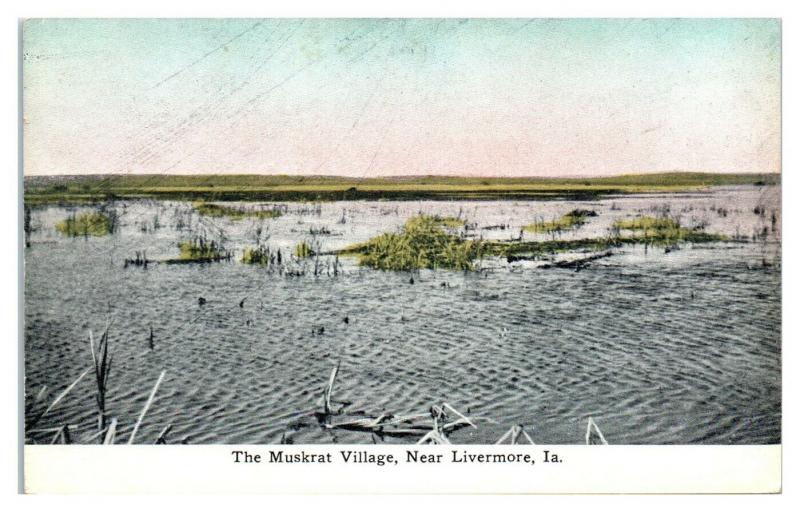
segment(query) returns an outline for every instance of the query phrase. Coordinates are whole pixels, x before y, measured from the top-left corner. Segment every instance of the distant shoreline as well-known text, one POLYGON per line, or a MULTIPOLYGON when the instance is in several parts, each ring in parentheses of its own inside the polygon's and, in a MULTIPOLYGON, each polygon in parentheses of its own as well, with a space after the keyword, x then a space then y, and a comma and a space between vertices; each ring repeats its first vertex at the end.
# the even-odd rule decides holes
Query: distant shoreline
POLYGON ((119 199, 147 199, 205 201, 308 201, 381 200, 587 200, 613 195, 694 192, 716 186, 747 185, 780 185, 780 173, 760 173, 740 174, 671 172, 667 173, 637 174, 591 178, 513 178, 434 176, 361 178, 322 176, 254 175, 126 175, 24 176, 24 200, 26 205, 91 203, 119 199))

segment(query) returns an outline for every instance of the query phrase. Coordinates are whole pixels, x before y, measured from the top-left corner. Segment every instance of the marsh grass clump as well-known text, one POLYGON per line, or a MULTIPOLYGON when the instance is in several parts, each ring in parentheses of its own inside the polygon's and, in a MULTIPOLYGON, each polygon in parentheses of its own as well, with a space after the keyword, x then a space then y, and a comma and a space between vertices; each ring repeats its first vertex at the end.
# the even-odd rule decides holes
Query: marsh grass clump
POLYGON ((287 258, 283 257, 280 249, 273 250, 266 246, 249 247, 244 249, 241 263, 262 266, 269 273, 277 272, 287 277, 299 277, 309 274, 316 277, 324 275, 337 277, 342 271, 338 255, 332 257, 321 257, 320 245, 313 240, 311 242, 302 241, 297 244, 292 252, 287 258))
POLYGON ((241 263, 263 267, 266 272, 300 276, 305 274, 304 269, 296 267, 291 260, 291 256, 284 258, 281 248, 273 249, 265 245, 258 245, 254 247, 245 247, 242 254, 241 263))
POLYGON ((523 226, 523 231, 533 233, 541 233, 552 234, 577 228, 586 223, 586 217, 598 216, 596 212, 588 210, 577 209, 571 211, 559 218, 551 221, 539 221, 523 226))
POLYGON ((196 212, 203 216, 220 218, 223 217, 233 220, 241 220, 245 218, 272 219, 283 216, 283 211, 277 207, 256 209, 258 208, 250 208, 226 206, 199 201, 192 204, 196 212))
POLYGON ((189 240, 180 241, 178 245, 179 250, 179 254, 178 258, 168 259, 165 263, 203 263, 225 261, 231 260, 231 253, 225 249, 222 245, 213 240, 209 241, 203 236, 199 236, 189 240))
POLYGON ((87 212, 77 215, 73 213, 68 217, 55 225, 56 230, 65 235, 70 237, 85 236, 104 236, 113 232, 116 227, 116 217, 102 212, 87 212))
POLYGON ((246 264, 263 265, 271 267, 276 266, 279 268, 282 267, 284 258, 280 249, 273 250, 263 244, 255 247, 248 247, 244 248, 241 262, 246 264))
MULTIPOLYGON (((701 227, 689 228, 681 226, 679 220, 666 217, 641 217, 617 220, 608 234, 600 237, 567 240, 555 238, 550 240, 526 241, 521 239, 501 240, 469 240, 447 229, 441 218, 432 216, 418 215, 408 219, 399 233, 385 233, 365 242, 349 246, 333 254, 357 257, 361 265, 383 270, 410 271, 426 268, 435 269, 474 270, 474 262, 485 257, 504 257, 508 262, 548 258, 558 253, 577 252, 606 252, 611 248, 637 244, 651 245, 674 249, 682 242, 703 243, 728 240, 724 235, 705 233, 701 227)), ((598 215, 590 210, 575 210, 564 216, 579 219, 598 215)))
POLYGON ((246 247, 243 251, 241 262, 248 264, 269 264, 270 256, 269 248, 260 246, 254 248, 246 247))
POLYGON ((680 223, 675 219, 666 217, 640 216, 632 219, 619 219, 614 222, 613 227, 619 229, 623 229, 635 231, 656 231, 674 229, 680 228, 680 223))
POLYGON ((433 219, 437 221, 440 225, 448 228, 457 229, 465 227, 467 225, 463 219, 456 217, 444 217, 434 216, 433 219))
POLYGON ((294 246, 293 252, 294 256, 301 259, 307 258, 311 256, 314 252, 310 244, 306 241, 301 241, 294 246))
POLYGON ((620 232, 625 231, 630 232, 629 236, 638 242, 656 245, 672 245, 679 242, 691 240, 693 233, 701 233, 701 231, 695 231, 682 227, 678 219, 665 216, 653 217, 655 216, 639 216, 632 219, 617 219, 612 226, 612 230, 616 233, 618 237, 624 238, 620 232))
MULTIPOLYGON (((357 256, 361 265, 383 270, 397 270, 406 271, 422 269, 433 269, 472 270, 474 261, 482 256, 483 242, 468 240, 447 231, 446 226, 455 224, 452 220, 448 222, 445 218, 425 215, 418 215, 407 219, 400 233, 387 233, 373 238, 366 242, 346 248, 339 253, 357 256)), ((463 221, 459 221, 459 226, 463 226, 463 221)))
POLYGON ((671 246, 683 242, 693 242, 697 243, 726 240, 725 236, 706 233, 700 228, 692 229, 682 226, 678 219, 665 216, 656 217, 650 216, 640 216, 632 219, 619 219, 613 223, 612 229, 617 233, 615 237, 623 243, 642 243, 663 246, 671 246), (626 231, 631 234, 623 235, 620 231, 626 231))

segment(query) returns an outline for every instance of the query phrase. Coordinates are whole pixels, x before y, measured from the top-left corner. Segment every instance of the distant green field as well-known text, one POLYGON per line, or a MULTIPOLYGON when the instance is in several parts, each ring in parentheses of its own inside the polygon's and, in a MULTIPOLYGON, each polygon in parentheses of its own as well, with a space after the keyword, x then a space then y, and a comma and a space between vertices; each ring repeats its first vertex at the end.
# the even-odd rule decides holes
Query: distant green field
POLYGON ((679 173, 668 173, 626 175, 598 178, 487 178, 430 176, 380 178, 353 178, 318 176, 258 175, 131 175, 41 176, 26 177, 24 181, 24 196, 26 204, 75 203, 134 198, 216 201, 326 201, 367 199, 372 200, 409 200, 424 199, 447 200, 589 198, 612 194, 686 192, 714 186, 737 185, 772 185, 780 183, 780 174, 743 174, 679 173))

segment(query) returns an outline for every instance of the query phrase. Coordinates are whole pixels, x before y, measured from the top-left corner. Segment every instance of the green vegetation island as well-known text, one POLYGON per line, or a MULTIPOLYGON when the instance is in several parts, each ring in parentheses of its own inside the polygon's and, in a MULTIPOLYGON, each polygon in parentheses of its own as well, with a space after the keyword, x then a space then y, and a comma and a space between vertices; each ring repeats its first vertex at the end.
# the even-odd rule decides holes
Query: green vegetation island
POLYGON ((780 184, 780 173, 718 173, 671 172, 667 173, 631 174, 607 177, 573 178, 522 177, 518 178, 427 176, 359 178, 322 176, 256 175, 173 175, 155 174, 133 175, 84 175, 24 176, 24 200, 26 205, 91 203, 119 199, 151 199, 201 201, 328 201, 351 200, 511 200, 593 199, 611 195, 697 192, 716 186, 750 185, 763 186, 780 184))

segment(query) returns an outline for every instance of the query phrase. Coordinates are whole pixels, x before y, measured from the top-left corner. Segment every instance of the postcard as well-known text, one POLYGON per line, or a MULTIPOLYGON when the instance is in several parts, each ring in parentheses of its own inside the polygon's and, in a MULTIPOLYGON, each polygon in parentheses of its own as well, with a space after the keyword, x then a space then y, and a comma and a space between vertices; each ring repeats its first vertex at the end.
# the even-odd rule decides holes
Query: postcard
POLYGON ((24 489, 30 493, 132 492, 623 493, 773 493, 781 491, 782 391, 781 354, 781 22, 776 19, 433 19, 53 19, 21 21, 23 206, 24 489))

